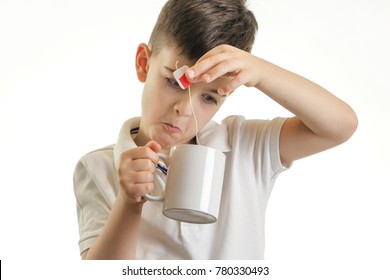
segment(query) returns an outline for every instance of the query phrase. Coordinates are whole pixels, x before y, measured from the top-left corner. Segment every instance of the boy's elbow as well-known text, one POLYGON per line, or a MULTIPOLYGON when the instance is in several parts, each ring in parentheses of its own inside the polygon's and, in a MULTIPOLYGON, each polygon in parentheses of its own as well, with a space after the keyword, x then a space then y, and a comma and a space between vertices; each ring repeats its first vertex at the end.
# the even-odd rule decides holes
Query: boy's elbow
POLYGON ((351 109, 350 113, 344 119, 343 125, 341 126, 340 127, 340 132, 338 136, 338 140, 339 144, 346 142, 354 134, 357 129, 359 121, 358 120, 356 113, 351 109))

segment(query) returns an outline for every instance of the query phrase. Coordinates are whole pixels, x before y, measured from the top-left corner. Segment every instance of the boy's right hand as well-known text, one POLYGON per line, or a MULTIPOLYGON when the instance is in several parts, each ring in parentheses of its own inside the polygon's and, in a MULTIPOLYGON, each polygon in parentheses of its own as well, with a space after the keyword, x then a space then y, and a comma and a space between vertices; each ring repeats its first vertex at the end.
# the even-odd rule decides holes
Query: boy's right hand
POLYGON ((144 195, 151 192, 154 186, 153 181, 153 173, 155 170, 159 157, 157 153, 161 150, 161 146, 156 141, 149 141, 145 146, 137 147, 129 150, 122 153, 118 170, 120 189, 118 196, 120 198, 126 203, 134 204, 146 201, 144 200, 144 195))

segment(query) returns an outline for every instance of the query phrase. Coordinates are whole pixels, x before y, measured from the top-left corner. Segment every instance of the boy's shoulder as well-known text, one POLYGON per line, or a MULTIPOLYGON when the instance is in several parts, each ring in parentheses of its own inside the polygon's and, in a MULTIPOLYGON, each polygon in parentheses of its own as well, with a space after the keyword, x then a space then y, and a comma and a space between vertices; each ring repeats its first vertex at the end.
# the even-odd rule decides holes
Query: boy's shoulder
POLYGON ((113 150, 115 146, 115 144, 111 144, 104 147, 93 150, 87 153, 80 158, 83 159, 88 159, 96 157, 99 157, 103 155, 112 153, 113 150))
POLYGON ((243 116, 239 115, 232 115, 223 119, 220 124, 214 121, 210 121, 202 130, 199 134, 199 142, 203 145, 217 149, 223 152, 231 151, 233 149, 240 149, 251 148, 249 147, 242 147, 242 143, 246 143, 252 146, 259 143, 259 139, 265 139, 267 135, 275 135, 271 139, 277 139, 281 128, 286 119, 284 118, 275 118, 270 120, 254 119, 247 119, 243 116))
POLYGON ((77 164, 73 175, 74 189, 79 202, 84 201, 84 203, 90 203, 88 201, 96 199, 98 200, 104 198, 111 207, 114 204, 115 198, 119 188, 117 182, 117 173, 114 165, 113 152, 114 145, 110 145, 105 147, 91 151, 80 158, 77 164))
POLYGON ((263 134, 273 130, 280 130, 287 118, 278 117, 271 119, 247 119, 246 117, 239 115, 231 115, 222 120, 222 125, 226 125, 230 137, 246 137, 248 133, 253 135, 256 134, 263 134))
POLYGON ((84 167, 91 170, 91 169, 95 169, 98 167, 102 167, 98 169, 103 169, 108 167, 109 166, 114 166, 114 162, 113 151, 115 144, 112 144, 89 152, 81 157, 78 162, 85 166, 84 167))

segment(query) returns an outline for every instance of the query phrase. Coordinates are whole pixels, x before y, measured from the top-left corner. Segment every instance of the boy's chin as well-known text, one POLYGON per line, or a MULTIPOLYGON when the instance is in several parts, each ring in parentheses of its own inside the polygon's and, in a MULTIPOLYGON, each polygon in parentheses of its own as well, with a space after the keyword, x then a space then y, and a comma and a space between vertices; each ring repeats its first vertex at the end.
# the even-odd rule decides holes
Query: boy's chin
POLYGON ((159 135, 155 137, 152 137, 152 140, 157 141, 155 142, 159 143, 163 150, 164 149, 169 149, 174 146, 178 144, 180 142, 167 135, 159 135))
POLYGON ((168 135, 161 135, 158 137, 153 137, 152 139, 161 145, 162 149, 164 150, 168 150, 175 146, 183 144, 196 144, 195 138, 193 138, 190 140, 182 140, 174 139, 168 135))

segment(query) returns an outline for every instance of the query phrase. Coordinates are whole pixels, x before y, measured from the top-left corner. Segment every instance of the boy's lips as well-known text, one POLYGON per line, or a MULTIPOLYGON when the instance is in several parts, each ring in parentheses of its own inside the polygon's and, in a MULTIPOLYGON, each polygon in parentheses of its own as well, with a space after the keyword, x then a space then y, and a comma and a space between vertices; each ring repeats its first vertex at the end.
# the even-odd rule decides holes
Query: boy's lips
POLYGON ((166 131, 170 133, 174 133, 176 134, 181 133, 181 129, 178 127, 170 123, 163 123, 163 126, 166 131))

